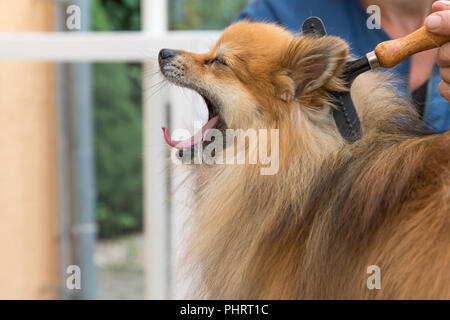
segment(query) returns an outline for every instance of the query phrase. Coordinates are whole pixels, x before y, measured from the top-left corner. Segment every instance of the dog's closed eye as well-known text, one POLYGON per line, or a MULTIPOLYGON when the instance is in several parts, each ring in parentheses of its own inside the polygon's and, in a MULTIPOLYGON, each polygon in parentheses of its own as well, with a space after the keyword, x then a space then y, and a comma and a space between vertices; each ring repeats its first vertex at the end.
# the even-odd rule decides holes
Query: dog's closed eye
POLYGON ((227 66, 227 64, 225 60, 219 57, 214 57, 216 58, 206 60, 205 63, 207 65, 211 65, 215 63, 217 63, 221 65, 227 66))

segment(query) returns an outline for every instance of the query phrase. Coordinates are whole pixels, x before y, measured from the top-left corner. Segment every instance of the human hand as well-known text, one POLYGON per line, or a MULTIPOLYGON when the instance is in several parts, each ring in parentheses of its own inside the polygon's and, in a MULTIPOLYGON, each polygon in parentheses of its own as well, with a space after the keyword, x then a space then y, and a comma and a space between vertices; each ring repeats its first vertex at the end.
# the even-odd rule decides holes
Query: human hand
MULTIPOLYGON (((450 35, 450 1, 437 1, 432 6, 433 13, 425 19, 425 25, 430 32, 443 35, 450 35)), ((450 43, 447 43, 439 48, 437 64, 440 66, 440 73, 443 80, 439 85, 439 92, 446 100, 450 102, 450 43)))

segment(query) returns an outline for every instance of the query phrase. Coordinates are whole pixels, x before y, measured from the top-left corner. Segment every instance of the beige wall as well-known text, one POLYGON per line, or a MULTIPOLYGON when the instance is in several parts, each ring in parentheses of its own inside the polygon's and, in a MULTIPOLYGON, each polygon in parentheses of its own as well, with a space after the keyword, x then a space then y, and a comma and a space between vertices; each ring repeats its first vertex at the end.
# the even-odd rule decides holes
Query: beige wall
MULTIPOLYGON (((58 233, 57 136, 55 82, 55 65, 47 63, 0 61, 0 299, 36 299, 56 298, 58 294, 59 270, 58 233)), ((0 31, 52 31, 54 27, 54 9, 51 0, 0 0, 0 31)))

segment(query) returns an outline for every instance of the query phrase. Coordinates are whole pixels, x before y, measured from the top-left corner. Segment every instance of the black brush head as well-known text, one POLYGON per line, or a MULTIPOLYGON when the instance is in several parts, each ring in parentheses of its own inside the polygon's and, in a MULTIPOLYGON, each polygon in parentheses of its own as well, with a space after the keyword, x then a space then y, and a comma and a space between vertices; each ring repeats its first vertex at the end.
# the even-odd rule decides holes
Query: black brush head
POLYGON ((359 75, 367 71, 371 70, 371 68, 368 60, 367 57, 362 57, 362 58, 348 62, 346 68, 346 79, 348 82, 348 86, 350 87, 355 78, 359 75))
POLYGON ((311 17, 306 20, 305 21, 302 26, 302 33, 306 35, 309 35, 314 34, 320 37, 328 35, 327 34, 327 32, 323 22, 320 18, 316 17, 311 17))
MULTIPOLYGON (((343 92, 334 92, 336 103, 335 108, 333 108, 333 115, 338 129, 344 139, 349 143, 353 143, 359 140, 362 135, 362 131, 360 121, 349 91, 343 92)), ((370 69, 369 60, 365 57, 360 59, 348 62, 346 66, 345 77, 348 87, 350 87, 354 79, 360 74, 370 69)), ((318 37, 322 37, 327 35, 326 29, 321 19, 317 17, 309 17, 303 24, 302 29, 303 35, 314 35, 318 37)))

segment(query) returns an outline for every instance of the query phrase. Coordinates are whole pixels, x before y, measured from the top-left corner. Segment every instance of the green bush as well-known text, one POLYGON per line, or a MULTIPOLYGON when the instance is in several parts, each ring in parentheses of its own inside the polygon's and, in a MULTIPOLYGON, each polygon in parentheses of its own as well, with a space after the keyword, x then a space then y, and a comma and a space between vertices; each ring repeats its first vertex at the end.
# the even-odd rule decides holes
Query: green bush
POLYGON ((245 6, 250 0, 169 0, 169 11, 170 13, 169 26, 171 30, 221 30, 231 23, 237 15, 245 6))
MULTIPOLYGON (((141 230, 143 205, 142 158, 141 66, 138 64, 112 63, 98 63, 93 66, 94 74, 94 108, 95 130, 96 169, 97 189, 97 220, 99 224, 99 234, 101 238, 112 237, 141 230)), ((93 30, 98 31, 127 30, 136 30, 140 23, 140 15, 139 0, 126 1, 96 0, 92 2, 93 20, 93 30)))

